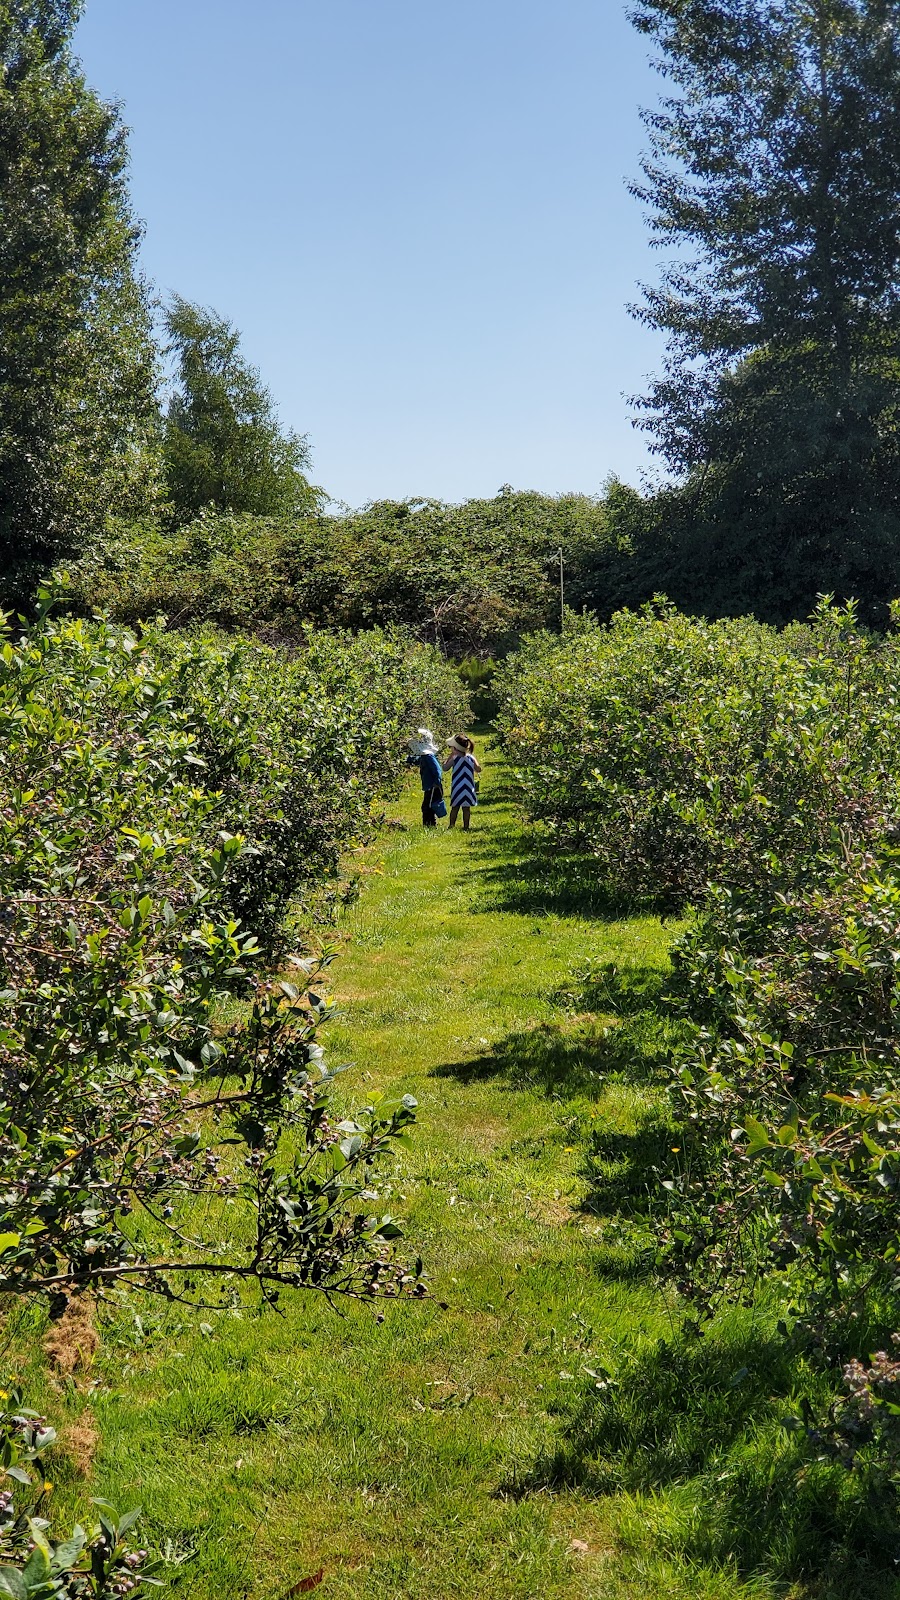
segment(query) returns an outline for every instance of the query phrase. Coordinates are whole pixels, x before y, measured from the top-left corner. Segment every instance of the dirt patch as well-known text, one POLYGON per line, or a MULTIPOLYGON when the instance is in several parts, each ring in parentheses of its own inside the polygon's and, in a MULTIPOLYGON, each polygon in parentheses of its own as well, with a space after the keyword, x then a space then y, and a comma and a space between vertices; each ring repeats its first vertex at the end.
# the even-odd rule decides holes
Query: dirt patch
POLYGON ((90 1477, 99 1441, 99 1434, 95 1420, 90 1410, 86 1410, 80 1417, 66 1426, 62 1432, 60 1442, 79 1474, 84 1477, 90 1477))
POLYGON ((509 1138, 509 1125, 496 1118, 485 1115, 471 1119, 461 1119, 455 1124, 461 1147, 469 1154, 474 1153, 484 1156, 492 1154, 504 1140, 509 1138))
POLYGON ((70 1378, 80 1371, 87 1371, 91 1366, 101 1341, 94 1324, 94 1302, 88 1297, 76 1297, 70 1301, 62 1317, 51 1326, 44 1340, 44 1350, 52 1369, 59 1378, 70 1378))
POLYGON ((564 1226, 578 1221, 570 1202, 559 1197, 539 1194, 530 1198, 529 1211, 531 1219, 550 1226, 564 1226))

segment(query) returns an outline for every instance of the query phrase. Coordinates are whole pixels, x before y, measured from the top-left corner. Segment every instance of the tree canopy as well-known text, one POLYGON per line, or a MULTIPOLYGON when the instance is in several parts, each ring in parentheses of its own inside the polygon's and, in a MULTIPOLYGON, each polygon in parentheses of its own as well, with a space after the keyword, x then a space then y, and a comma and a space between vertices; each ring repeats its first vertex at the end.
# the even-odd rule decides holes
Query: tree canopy
POLYGON ((262 631, 267 638, 298 639, 308 622, 354 630, 403 624, 453 657, 504 655, 527 630, 560 624, 559 555, 563 550, 566 604, 606 606, 631 558, 630 527, 643 503, 637 493, 611 483, 604 498, 573 495, 554 497, 503 488, 496 497, 450 505, 434 500, 381 500, 349 514, 270 517, 205 511, 177 530, 141 527, 110 543, 79 568, 76 600, 88 611, 98 607, 133 622, 163 612, 176 621, 213 621, 222 627, 262 631))
POLYGON ((280 426, 271 394, 262 383, 259 372, 241 357, 239 332, 220 315, 175 296, 165 317, 169 353, 176 361, 176 385, 168 407, 164 437, 164 456, 168 490, 177 521, 183 522, 205 508, 269 515, 293 514, 314 507, 317 498, 305 474, 310 459, 307 439, 280 426))
POLYGON ((117 109, 102 102, 87 85, 71 54, 70 41, 80 7, 62 0, 0 4, 0 546, 6 601, 27 597, 37 576, 52 562, 78 551, 114 517, 130 515, 152 502, 157 418, 156 366, 147 293, 135 270, 138 233, 126 198, 126 137, 117 109))
POLYGON ((647 203, 656 240, 674 251, 657 285, 647 289, 639 315, 669 336, 668 364, 641 404, 655 446, 691 484, 681 511, 690 526, 681 583, 709 592, 714 610, 752 607, 775 617, 807 611, 817 589, 837 588, 870 598, 900 583, 900 474, 895 417, 900 355, 900 7, 896 0, 638 0, 632 20, 659 48, 658 64, 671 92, 646 117, 651 145, 636 192, 647 203))

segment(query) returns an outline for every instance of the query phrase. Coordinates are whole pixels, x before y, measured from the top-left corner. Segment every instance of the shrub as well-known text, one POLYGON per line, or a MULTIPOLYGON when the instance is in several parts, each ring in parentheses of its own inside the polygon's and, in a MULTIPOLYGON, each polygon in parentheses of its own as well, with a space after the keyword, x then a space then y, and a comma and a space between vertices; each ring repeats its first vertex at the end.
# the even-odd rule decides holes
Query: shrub
MULTIPOLYGON (((329 957, 298 959, 298 984, 268 981, 263 963, 268 947, 232 912, 235 898, 266 920, 274 898, 270 883, 259 886, 252 863, 273 849, 284 820, 281 787, 292 747, 278 747, 280 770, 260 783, 248 775, 249 797, 214 784, 196 731, 221 658, 190 650, 168 662, 117 629, 66 622, 46 625, 3 649, 0 700, 4 729, 3 921, 0 948, 3 1032, 0 1036, 0 1132, 6 1188, 0 1221, 0 1287, 13 1293, 45 1288, 62 1295, 126 1277, 166 1291, 168 1270, 188 1273, 198 1251, 209 1273, 369 1292, 385 1271, 379 1243, 390 1235, 352 1210, 370 1165, 410 1119, 411 1107, 365 1113, 359 1124, 333 1130, 327 1116, 317 1028, 328 1007, 317 986, 329 957), (211 1195, 207 1237, 187 1243, 179 1236, 179 1197, 200 1191, 211 1195), (224 1001, 247 1001, 246 1021, 225 1033, 215 1021, 224 1001), (252 1232, 221 1230, 225 1204, 252 1217, 252 1232), (253 811, 257 842, 227 827, 253 811), (197 699, 186 704, 186 660, 196 671, 197 699)), ((311 844, 302 874, 328 870, 337 841, 327 834, 311 844)), ((277 858, 278 892, 287 899, 292 858, 277 858)), ((220 726, 239 722, 230 697, 216 707, 220 726)), ((303 786, 300 746, 294 746, 293 786, 303 786)), ((260 759, 247 730, 242 759, 260 759)), ((263 702, 250 696, 248 715, 261 715, 263 702)))
POLYGON ((552 836, 593 856, 606 883, 620 894, 694 906, 688 930, 676 945, 668 1002, 680 1018, 668 1057, 674 1137, 661 1141, 644 1208, 656 1225, 659 1270, 673 1278, 690 1306, 695 1332, 728 1303, 777 1305, 782 1339, 798 1361, 795 1426, 818 1458, 844 1461, 871 1491, 900 1480, 900 1455, 892 1419, 897 1364, 884 1353, 893 1334, 900 1241, 896 1199, 900 1174, 900 1093, 897 1082, 900 1003, 900 876, 896 868, 900 810, 900 659, 895 641, 860 633, 853 609, 822 603, 811 625, 780 634, 751 622, 698 623, 662 607, 616 617, 608 628, 579 621, 561 641, 539 636, 498 672, 504 743, 516 765, 528 810, 552 836), (803 1393, 812 1372, 827 1376, 832 1399, 803 1393))
POLYGON ((165 611, 177 626, 200 621, 281 640, 296 640, 306 624, 359 630, 401 624, 453 657, 491 658, 515 646, 524 632, 556 622, 559 614, 559 549, 564 550, 568 599, 579 605, 592 597, 612 540, 605 503, 580 495, 552 497, 503 489, 493 500, 475 500, 454 506, 431 500, 383 501, 343 515, 252 516, 206 511, 173 533, 148 520, 97 544, 72 573, 78 604, 88 611, 101 606, 128 623, 165 611))
POLYGON ((869 1336, 870 1310, 890 1300, 900 1245, 894 1193, 900 1165, 900 1112, 896 1084, 900 883, 866 856, 817 889, 777 898, 766 916, 721 891, 711 894, 697 925, 676 951, 676 981, 684 1007, 698 1020, 690 1047, 673 1061, 673 1093, 681 1126, 681 1160, 667 1180, 671 1202, 666 1244, 688 1291, 699 1304, 714 1303, 724 1290, 747 1294, 763 1272, 784 1271, 795 1320, 830 1359, 841 1360, 869 1336))
POLYGON ((20 1501, 16 1506, 12 1490, 0 1492, 0 1577, 0 1593, 12 1600, 48 1600, 57 1595, 63 1600, 110 1600, 147 1593, 148 1587, 158 1587, 159 1564, 148 1559, 148 1551, 137 1547, 129 1536, 140 1514, 136 1510, 120 1516, 106 1502, 94 1501, 97 1510, 96 1523, 86 1530, 78 1524, 65 1539, 54 1539, 44 1512, 53 1484, 46 1477, 45 1453, 52 1448, 57 1436, 43 1418, 23 1408, 18 1391, 4 1391, 0 1413, 0 1450, 5 1472, 19 1489, 20 1501))
MULTIPOLYGON (((0 1294, 44 1294, 58 1316, 71 1296, 124 1283, 199 1305, 229 1305, 246 1282, 270 1305, 286 1287, 372 1298, 421 1293, 421 1262, 410 1270, 392 1254, 400 1225, 372 1210, 372 1175, 414 1122, 415 1102, 379 1103, 336 1120, 318 1031, 330 1008, 321 986, 331 953, 289 957, 294 982, 269 976, 287 906, 335 873, 342 848, 368 837, 376 795, 398 779, 397 733, 413 705, 458 704, 456 676, 442 660, 400 638, 310 640, 295 660, 234 641, 181 638, 151 630, 141 639, 109 623, 45 622, 0 649, 0 882, 0 1164, 0 1294)), ((40 1518, 7 1506, 6 1553, 18 1564, 3 1593, 105 1597, 125 1592, 113 1533, 87 1534, 53 1545, 40 1518)), ((9 1424, 2 1465, 12 1471, 17 1437, 32 1425, 9 1424)))
POLYGON ((735 886, 778 885, 816 875, 819 857, 892 826, 900 736, 900 719, 890 688, 897 646, 857 633, 852 608, 843 612, 825 603, 813 628, 781 634, 748 620, 708 623, 683 617, 664 604, 636 613, 620 612, 607 628, 577 618, 562 641, 538 635, 496 675, 501 734, 529 814, 565 846, 577 845, 595 855, 601 876, 621 894, 679 906, 702 895, 709 880, 735 886))
POLYGON ((144 631, 142 644, 164 678, 171 727, 179 723, 194 741, 194 755, 203 762, 204 785, 219 795, 219 816, 230 830, 244 832, 248 846, 229 875, 228 903, 232 912, 255 931, 271 959, 285 943, 285 915, 293 902, 305 905, 336 879, 343 856, 368 840, 385 796, 396 791, 404 771, 405 735, 422 721, 447 730, 465 721, 467 705, 459 679, 439 653, 400 630, 374 630, 356 637, 306 632, 292 653, 222 634, 180 635, 153 629, 144 631))

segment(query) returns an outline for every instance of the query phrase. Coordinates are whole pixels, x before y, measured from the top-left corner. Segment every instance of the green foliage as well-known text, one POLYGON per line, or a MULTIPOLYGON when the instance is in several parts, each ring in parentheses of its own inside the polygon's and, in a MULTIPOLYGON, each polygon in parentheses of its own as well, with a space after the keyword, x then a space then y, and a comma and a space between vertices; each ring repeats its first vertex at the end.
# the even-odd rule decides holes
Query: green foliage
POLYGON ((456 664, 460 677, 470 698, 473 716, 476 722, 491 722, 497 711, 497 702, 491 687, 495 664, 493 660, 474 657, 465 657, 456 664))
POLYGON ((900 893, 888 864, 861 852, 826 883, 782 893, 767 908, 752 897, 712 892, 696 927, 678 954, 681 986, 701 1027, 675 1064, 674 1092, 683 1125, 684 1155, 672 1182, 671 1254, 692 1262, 692 1293, 699 1304, 709 1305, 726 1282, 749 1283, 764 1265, 789 1271, 796 1316, 817 1345, 832 1354, 859 1353, 847 1321, 864 1306, 888 1304, 895 1277, 898 1241, 894 1189, 900 1145, 894 1070, 897 1051, 894 947, 900 927, 900 893), (707 1203, 715 1188, 715 1219, 707 1203))
POLYGON ((163 457, 169 497, 177 522, 188 521, 206 508, 265 516, 290 516, 315 508, 317 496, 304 473, 310 462, 307 439, 280 427, 270 393, 263 386, 258 372, 240 356, 240 335, 224 318, 175 296, 166 313, 167 354, 176 358, 176 387, 169 403, 163 438, 163 457))
POLYGON ((536 494, 516 493, 506 488, 492 500, 474 500, 454 508, 434 501, 379 502, 345 519, 335 530, 351 561, 343 590, 348 624, 357 627, 386 617, 407 621, 453 656, 504 654, 523 632, 543 624, 559 601, 553 562, 560 545, 575 547, 586 526, 593 527, 597 516, 590 500, 574 496, 555 501, 536 494))
MULTIPOLYGON (((141 640, 114 625, 63 619, 6 639, 0 652, 0 718, 5 801, 0 812, 3 898, 0 914, 0 1289, 7 1296, 45 1295, 53 1317, 78 1293, 105 1297, 119 1284, 216 1310, 239 1306, 245 1282, 269 1305, 288 1287, 374 1300, 421 1292, 421 1262, 411 1271, 392 1259, 401 1228, 389 1213, 372 1211, 372 1176, 407 1139, 416 1112, 413 1097, 375 1095, 356 1113, 336 1113, 319 1033, 334 1012, 322 986, 332 954, 290 956, 291 979, 272 980, 269 963, 285 948, 285 913, 338 875, 341 853, 369 838, 381 796, 397 787, 403 767, 399 737, 416 715, 455 724, 464 706, 456 674, 436 653, 395 634, 350 640, 309 635, 294 658, 231 638, 186 638, 148 629, 141 640)), ((54 1543, 44 1516, 41 1453, 53 1444, 53 1430, 19 1412, 0 1416, 0 1466, 15 1490, 0 1500, 0 1591, 15 1596, 108 1600, 152 1582, 145 1556, 123 1542, 132 1521, 101 1507, 99 1528, 54 1543)))
POLYGON ((92 1502, 99 1509, 96 1524, 87 1530, 76 1524, 70 1535, 61 1540, 52 1539, 49 1521, 43 1513, 54 1486, 46 1477, 45 1454, 56 1444, 56 1434, 43 1417, 23 1408, 19 1392, 2 1391, 0 1415, 0 1472, 20 1490, 18 1506, 10 1489, 0 1492, 0 1593, 11 1600, 103 1600, 126 1595, 138 1596, 159 1585, 159 1564, 148 1560, 147 1550, 134 1548, 129 1535, 140 1515, 139 1509, 120 1516, 113 1507, 100 1500, 92 1502))
POLYGON ((0 564, 6 601, 27 602, 39 575, 51 562, 81 549, 102 533, 110 517, 132 517, 153 500, 156 451, 155 361, 146 291, 134 272, 137 232, 126 201, 126 139, 117 111, 91 92, 68 52, 78 7, 59 0, 37 0, 32 4, 0 4, 0 514, 0 564))
MULTIPOLYGON (((483 806, 468 836, 423 830, 415 774, 368 858, 361 896, 339 913, 343 952, 332 969, 340 1009, 328 1031, 329 1059, 357 1062, 368 1092, 413 1093, 422 1107, 412 1147, 376 1179, 381 1209, 402 1213, 409 1237, 422 1241, 432 1294, 420 1304, 342 1302, 340 1319, 320 1296, 282 1295, 277 1316, 210 1316, 204 1331, 179 1306, 118 1299, 98 1312, 103 1339, 93 1364, 90 1412, 102 1436, 93 1491, 121 1504, 143 1503, 142 1541, 181 1557, 171 1587, 197 1600, 240 1594, 252 1577, 276 1600, 324 1564, 323 1596, 443 1600, 467 1593, 499 1600, 569 1600, 589 1574, 616 1600, 745 1600, 736 1577, 699 1583, 690 1564, 673 1573, 658 1552, 633 1556, 616 1543, 626 1504, 576 1495, 517 1494, 511 1483, 567 1425, 561 1407, 579 1386, 581 1370, 668 1326, 667 1307, 647 1282, 603 1271, 614 1252, 598 1238, 598 1218, 581 1214, 577 1123, 600 1101, 625 1134, 640 1091, 615 1081, 598 1027, 561 1014, 549 995, 591 957, 665 970, 670 933, 654 918, 607 924, 554 899, 511 907, 506 897, 532 853, 506 799, 506 775, 487 738, 478 737, 483 806), (591 1544, 588 1557, 567 1549, 570 1534, 591 1544)), ((55 1499, 76 1517, 83 1489, 59 1473, 55 1499)), ((33 1402, 57 1415, 70 1407, 60 1396, 37 1391, 33 1402)), ((356 1071, 341 1080, 352 1094, 356 1071)))
POLYGON ((289 657, 279 650, 222 635, 189 636, 144 630, 143 642, 164 665, 173 713, 193 740, 209 786, 215 789, 230 829, 243 831, 249 845, 229 874, 228 901, 230 911, 253 930, 271 959, 285 946, 287 909, 299 903, 308 914, 313 898, 322 911, 322 887, 337 880, 342 857, 369 838, 384 795, 396 792, 403 769, 406 735, 422 721, 446 730, 465 720, 466 698, 453 670, 433 649, 418 644, 400 630, 374 630, 355 637, 303 632, 289 657))
POLYGON ((856 594, 882 622, 884 603, 897 588, 900 479, 895 422, 897 366, 900 349, 900 242, 890 219, 900 194, 900 60, 895 39, 896 7, 881 0, 817 0, 811 5, 772 5, 766 0, 638 0, 631 11, 637 28, 656 44, 667 91, 660 107, 645 115, 651 147, 636 194, 647 203, 656 240, 674 251, 658 285, 646 290, 640 317, 669 336, 667 369, 642 403, 656 446, 687 480, 682 494, 659 500, 661 543, 675 533, 673 576, 658 579, 679 603, 727 614, 749 609, 775 622, 806 615, 818 591, 856 594))
MULTIPOLYGON (((7 1294, 47 1290, 58 1299, 124 1278, 171 1295, 173 1275, 191 1299, 195 1273, 224 1286, 249 1277, 270 1297, 278 1284, 368 1295, 394 1291, 408 1281, 388 1268, 384 1248, 398 1230, 390 1218, 368 1218, 357 1206, 371 1171, 412 1118, 412 1103, 368 1110, 333 1127, 326 1110, 329 1079, 315 1035, 330 1011, 318 985, 329 957, 295 959, 297 982, 270 983, 264 975, 289 898, 335 870, 340 847, 365 836, 371 811, 353 764, 371 750, 373 786, 392 779, 389 754, 373 759, 391 715, 370 690, 361 699, 362 647, 328 641, 296 669, 267 653, 183 642, 66 621, 46 624, 3 647, 0 689, 4 733, 3 930, 0 945, 0 1139, 6 1187, 0 1219, 0 1285, 7 1294), (234 999, 248 1002, 243 1024, 224 1033, 215 1018, 234 999), (183 1231, 186 1197, 207 1196, 203 1219, 183 1231)), ((403 689, 390 684, 386 697, 393 707, 403 689)))
POLYGON ((900 726, 887 685, 897 648, 853 631, 854 615, 822 606, 815 628, 780 634, 748 619, 710 623, 688 619, 664 604, 618 615, 607 628, 578 618, 562 641, 539 635, 496 676, 503 736, 530 816, 543 822, 560 842, 591 850, 608 885, 625 897, 648 896, 676 906, 699 896, 712 876, 732 886, 767 884, 768 894, 813 872, 818 854, 884 824, 892 801, 900 726))
POLYGON ((559 619, 558 550, 564 548, 567 599, 580 606, 611 580, 604 564, 610 541, 605 503, 578 496, 553 498, 504 490, 494 499, 449 506, 433 501, 383 502, 344 516, 311 515, 298 519, 203 514, 173 534, 142 523, 116 542, 99 547, 73 576, 80 604, 87 609, 98 604, 126 622, 163 612, 179 623, 197 619, 278 638, 295 638, 308 620, 322 626, 359 630, 401 623, 453 656, 486 659, 505 652, 527 631, 559 619))
POLYGON ((644 114, 652 145, 636 193, 649 205, 656 238, 697 252, 665 269, 659 289, 645 291, 645 319, 667 331, 672 345, 669 373, 652 394, 660 436, 671 459, 685 466, 717 456, 711 416, 719 380, 737 360, 763 352, 772 365, 759 390, 771 404, 780 378, 783 416, 790 417, 790 362, 806 360, 847 381, 858 358, 870 378, 873 360, 896 351, 900 297, 900 247, 885 200, 900 193, 899 57, 882 0, 816 0, 809 6, 776 6, 754 0, 636 0, 633 22, 659 49, 658 63, 671 90, 660 110, 644 114), (869 133, 873 115, 880 131, 873 145, 869 133))
POLYGON ((585 623, 560 641, 539 636, 500 671, 501 727, 530 811, 564 845, 589 851, 612 892, 695 906, 691 927, 676 946, 670 1001, 688 1031, 670 1040, 671 1138, 660 1139, 640 1208, 656 1229, 659 1269, 674 1278, 696 1317, 712 1317, 725 1302, 755 1304, 764 1286, 781 1302, 783 1337, 817 1371, 844 1367, 850 1391, 816 1408, 808 1397, 795 1422, 816 1454, 845 1460, 874 1494, 887 1478, 900 1484, 900 1455, 889 1423, 894 1368, 887 1356, 864 1361, 892 1335, 899 1241, 896 1202, 900 1145, 897 1083, 900 914, 896 861, 900 824, 900 656, 895 642, 861 633, 853 612, 825 602, 810 627, 781 634, 753 622, 699 624, 667 609, 617 616, 607 629, 585 623))

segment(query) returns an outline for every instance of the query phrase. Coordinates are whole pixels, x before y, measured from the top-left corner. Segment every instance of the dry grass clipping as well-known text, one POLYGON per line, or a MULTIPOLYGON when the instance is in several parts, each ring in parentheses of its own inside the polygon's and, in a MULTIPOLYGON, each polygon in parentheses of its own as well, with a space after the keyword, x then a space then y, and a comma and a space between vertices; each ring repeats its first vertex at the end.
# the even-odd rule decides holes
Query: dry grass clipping
POLYGON ((99 1434, 94 1417, 89 1409, 84 1411, 80 1417, 67 1425, 63 1431, 60 1441, 63 1448, 72 1461, 77 1471, 84 1477, 90 1476, 99 1441, 99 1434))
POLYGON ((62 1317, 50 1327, 44 1341, 44 1349, 52 1368, 57 1375, 63 1378, 72 1378, 77 1370, 89 1370, 100 1343, 99 1336, 94 1325, 94 1302, 88 1297, 71 1299, 62 1317))

